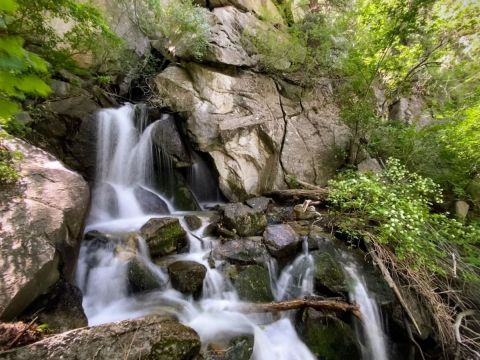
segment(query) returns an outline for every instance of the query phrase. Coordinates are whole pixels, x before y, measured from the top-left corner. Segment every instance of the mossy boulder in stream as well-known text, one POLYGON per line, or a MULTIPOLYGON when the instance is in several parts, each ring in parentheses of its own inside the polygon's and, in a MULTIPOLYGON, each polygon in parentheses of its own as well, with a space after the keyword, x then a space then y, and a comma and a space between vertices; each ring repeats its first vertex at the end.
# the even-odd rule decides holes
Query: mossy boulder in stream
POLYGON ((231 203, 233 204, 228 204, 223 208, 224 214, 223 222, 228 229, 236 232, 239 236, 253 236, 261 234, 267 225, 267 220, 266 216, 262 211, 253 209, 241 203, 231 203))
POLYGON ((187 246, 187 240, 185 231, 177 218, 172 218, 166 217, 164 218, 152 218, 145 224, 144 224, 140 230, 140 235, 145 239, 152 257, 164 256, 179 251, 187 246))
POLYGON ((160 288, 161 284, 159 278, 138 258, 134 258, 130 260, 127 266, 127 279, 128 289, 129 293, 139 293, 143 292, 150 291, 160 288))
POLYGON ((337 294, 344 294, 348 292, 348 289, 346 279, 340 263, 335 259, 333 255, 328 252, 315 251, 310 254, 313 256, 315 268, 314 269, 314 280, 315 288, 318 292, 337 294))
POLYGON ((234 275, 234 285, 240 299, 244 301, 258 303, 269 302, 273 301, 273 295, 271 290, 269 274, 267 269, 258 265, 250 265, 242 268, 239 273, 234 275))
POLYGON ((307 309, 300 314, 298 328, 300 337, 318 359, 331 360, 361 359, 360 347, 352 328, 346 323, 332 315, 326 315, 311 309, 307 309))
POLYGON ((176 261, 168 266, 168 271, 173 288, 185 294, 191 294, 195 297, 197 297, 201 294, 203 282, 207 270, 205 266, 194 261, 176 261))

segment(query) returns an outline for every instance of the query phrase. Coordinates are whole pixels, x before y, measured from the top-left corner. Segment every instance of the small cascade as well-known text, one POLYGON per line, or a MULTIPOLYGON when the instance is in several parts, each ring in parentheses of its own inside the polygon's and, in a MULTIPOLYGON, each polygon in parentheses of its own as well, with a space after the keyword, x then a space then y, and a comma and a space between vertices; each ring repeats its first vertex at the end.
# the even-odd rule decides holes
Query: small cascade
POLYGON ((382 360, 388 360, 386 341, 386 336, 383 330, 381 315, 375 300, 368 290, 364 278, 360 276, 357 266, 352 262, 344 267, 345 271, 351 280, 351 291, 350 296, 352 301, 359 305, 362 316, 361 325, 363 332, 357 331, 361 338, 361 334, 366 340, 367 346, 362 350, 363 359, 382 360))
POLYGON ((269 269, 274 297, 276 301, 288 300, 289 299, 300 298, 313 294, 313 285, 314 263, 313 257, 309 254, 307 238, 305 238, 302 244, 302 253, 289 265, 285 267, 278 278, 276 278, 276 262, 274 260, 269 263, 269 269))
POLYGON ((207 163, 200 155, 195 152, 192 152, 193 164, 190 169, 188 175, 187 180, 199 203, 207 204, 210 203, 217 203, 222 202, 222 197, 219 190, 217 182, 212 173, 207 163))

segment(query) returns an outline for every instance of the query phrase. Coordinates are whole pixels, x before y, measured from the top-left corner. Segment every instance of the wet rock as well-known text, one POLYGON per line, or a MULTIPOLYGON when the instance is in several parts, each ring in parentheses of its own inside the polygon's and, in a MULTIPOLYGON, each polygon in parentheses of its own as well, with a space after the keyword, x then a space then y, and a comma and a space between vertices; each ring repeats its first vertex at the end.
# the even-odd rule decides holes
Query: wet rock
POLYGON ((272 199, 265 197, 254 197, 256 198, 251 198, 245 201, 248 206, 249 206, 255 210, 259 211, 264 212, 267 210, 268 206, 272 201, 272 199))
POLYGON ((168 265, 168 271, 173 288, 183 293, 192 295, 196 297, 200 296, 202 290, 203 282, 207 270, 205 266, 199 263, 192 261, 178 261, 168 265))
POLYGON ((185 216, 185 222, 186 222, 189 229, 189 230, 194 231, 198 229, 202 226, 202 221, 198 216, 194 215, 189 215, 185 216))
POLYGON ((286 222, 294 220, 294 216, 293 207, 288 206, 284 206, 272 205, 274 206, 270 206, 266 214, 268 224, 277 224, 286 222))
POLYGON ((276 225, 268 225, 263 235, 264 240, 267 248, 271 255, 277 258, 284 258, 293 257, 297 252, 300 246, 301 242, 300 238, 295 232, 290 225, 286 224, 280 224, 276 225))
POLYGON ((357 359, 361 358, 360 346, 356 338, 355 333, 349 325, 332 315, 325 315, 312 309, 308 309, 302 312, 300 319, 300 323, 298 327, 300 337, 318 359, 334 360, 357 359))
POLYGON ((167 218, 153 218, 141 227, 140 234, 145 240, 149 248, 150 254, 152 257, 168 255, 187 247, 187 240, 185 231, 177 218, 167 218))
POLYGON ((152 131, 152 139, 155 145, 163 151, 168 156, 173 160, 177 167, 182 166, 187 166, 191 165, 192 160, 187 150, 177 129, 174 116, 165 114, 160 120, 156 122, 152 131))
POLYGON ((55 284, 61 275, 66 279, 72 279, 80 244, 83 224, 88 209, 89 197, 88 185, 80 175, 68 169, 55 158, 47 153, 20 140, 11 138, 3 140, 2 144, 12 151, 20 151, 23 155, 19 171, 21 178, 16 185, 0 188, 0 319, 9 320, 18 315, 40 295, 46 293, 51 286, 55 284))
POLYGON ((227 241, 217 247, 214 251, 215 258, 216 257, 224 259, 234 264, 244 265, 257 264, 263 264, 267 262, 270 256, 263 242, 261 237, 251 237, 247 238, 235 239, 227 241))
POLYGON ((304 208, 303 204, 298 204, 294 206, 294 210, 295 218, 299 220, 311 220, 317 217, 317 212, 314 206, 310 206, 305 209, 304 208))
POLYGON ((70 330, 87 326, 88 321, 82 307, 82 293, 77 287, 63 280, 60 280, 50 289, 48 294, 40 296, 26 311, 22 317, 28 323, 36 317, 36 324, 48 324, 48 330, 57 333, 61 333, 70 330))
POLYGON ((310 254, 313 256, 315 266, 314 275, 315 289, 320 292, 324 292, 336 294, 344 294, 348 292, 348 288, 341 264, 337 262, 333 255, 327 252, 315 251, 310 254))
POLYGON ((157 360, 191 360, 197 356, 201 346, 199 338, 194 330, 173 320, 157 316, 153 316, 145 318, 115 322, 97 326, 83 328, 56 335, 27 346, 1 353, 0 359, 7 360, 53 359, 74 360, 146 359, 157 360))
POLYGON ((273 301, 273 295, 271 290, 269 274, 267 269, 258 265, 249 265, 240 269, 238 273, 234 275, 234 286, 237 291, 239 298, 244 301, 260 303, 273 301))
POLYGON ((136 186, 134 190, 134 194, 140 205, 140 206, 145 213, 156 214, 169 214, 170 212, 167 205, 165 201, 155 194, 148 190, 140 186, 136 186))
POLYGON ((138 258, 134 258, 128 262, 127 269, 127 283, 129 293, 133 294, 151 291, 160 288, 161 284, 160 280, 153 272, 143 261, 138 258))
POLYGON ((229 345, 224 357, 227 360, 250 360, 253 352, 254 340, 253 336, 241 336, 233 339, 229 342, 229 345))
POLYGON ((240 236, 253 236, 261 234, 267 224, 267 220, 265 214, 261 211, 255 210, 241 203, 232 203, 223 207, 224 217, 224 224, 227 229, 234 231, 240 236))

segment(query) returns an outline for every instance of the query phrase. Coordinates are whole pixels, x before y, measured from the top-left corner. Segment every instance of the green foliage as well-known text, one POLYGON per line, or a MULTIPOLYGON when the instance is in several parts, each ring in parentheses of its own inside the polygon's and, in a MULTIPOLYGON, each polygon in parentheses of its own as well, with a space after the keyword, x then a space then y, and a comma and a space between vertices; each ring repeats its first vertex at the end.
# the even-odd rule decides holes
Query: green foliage
POLYGON ((281 72, 295 72, 300 70, 305 62, 307 54, 306 44, 294 33, 285 33, 272 27, 271 29, 260 32, 258 30, 254 33, 249 30, 244 31, 243 36, 243 42, 251 45, 257 54, 259 54, 259 61, 263 70, 270 73, 281 72))
POLYGON ((74 59, 75 55, 93 56, 93 62, 98 61, 104 62, 105 58, 98 58, 98 53, 110 48, 114 50, 120 47, 121 41, 110 29, 101 12, 95 7, 88 3, 83 3, 76 0, 15 0, 18 4, 17 11, 13 14, 7 27, 9 32, 18 34, 25 39, 26 46, 49 62, 54 71, 61 69, 65 69, 82 74, 81 70, 74 59), (56 30, 53 24, 64 28, 63 32, 56 30))
POLYGON ((6 147, 2 145, 2 139, 5 139, 8 135, 4 131, 0 130, 0 186, 13 184, 18 181, 19 175, 13 161, 21 158, 21 154, 17 152, 13 152, 9 151, 6 147))
MULTIPOLYGON (((0 38, 0 126, 6 127, 10 121, 13 114, 19 111, 20 107, 18 103, 26 98, 26 96, 46 96, 50 93, 50 89, 44 79, 47 72, 47 63, 39 56, 25 49, 23 40, 20 36, 9 35, 7 30, 18 8, 15 1, 11 0, 4 3, 0 9, 0 30, 7 33, 0 38)), ((2 169, 6 174, 9 166, 4 165, 2 169)))
POLYGON ((480 265, 479 250, 480 228, 472 225, 465 225, 456 220, 448 218, 445 214, 431 212, 432 205, 443 202, 440 187, 431 180, 409 171, 397 160, 389 159, 385 170, 379 174, 369 174, 347 173, 338 179, 330 182, 329 201, 334 212, 340 216, 340 227, 352 235, 361 236, 373 235, 377 242, 390 246, 400 260, 417 269, 421 268, 444 274, 447 270, 443 265, 446 257, 451 256, 449 247, 456 246, 467 262, 476 266, 480 265))
MULTIPOLYGON (((134 2, 133 6, 136 16, 136 21, 140 27, 149 37, 154 38, 160 36, 167 41, 166 46, 169 52, 175 56, 179 51, 187 53, 195 59, 200 60, 204 57, 208 49, 208 34, 209 26, 206 13, 206 9, 194 4, 193 0, 179 0, 170 2, 164 7, 159 0, 140 0, 134 2)), ((129 11, 133 5, 129 2, 124 2, 124 7, 129 11)))

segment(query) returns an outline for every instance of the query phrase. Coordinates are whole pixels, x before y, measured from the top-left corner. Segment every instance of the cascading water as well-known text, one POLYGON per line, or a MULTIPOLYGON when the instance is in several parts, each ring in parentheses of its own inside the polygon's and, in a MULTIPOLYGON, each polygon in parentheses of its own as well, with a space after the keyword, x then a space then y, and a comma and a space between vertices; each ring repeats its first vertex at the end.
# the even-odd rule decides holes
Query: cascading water
MULTIPOLYGON (((202 218, 203 226, 193 232, 188 232, 189 253, 170 255, 171 260, 189 260, 202 264, 207 269, 201 298, 195 300, 173 289, 164 270, 151 261, 146 244, 136 231, 152 217, 159 217, 170 212, 169 217, 178 217, 183 223, 183 218, 187 213, 178 211, 155 190, 154 158, 155 154, 151 138, 154 124, 147 125, 145 119, 135 120, 135 115, 142 115, 142 111, 135 111, 134 105, 126 105, 119 109, 109 109, 101 111, 98 118, 98 143, 97 174, 93 195, 91 212, 86 229, 87 233, 80 252, 77 274, 77 282, 84 295, 83 305, 90 325, 160 313, 170 313, 176 316, 180 321, 196 330, 204 344, 228 342, 231 338, 241 335, 254 335, 254 344, 252 358, 256 360, 311 360, 316 359, 299 338, 289 317, 285 316, 275 322, 269 314, 248 316, 239 311, 240 302, 234 288, 222 271, 222 262, 210 259, 211 250, 216 247, 219 240, 203 236, 204 230, 208 225, 208 213, 194 213, 202 218), (138 263, 149 269, 160 290, 143 293, 132 293, 128 282, 129 266, 138 263)), ((308 253, 295 262, 308 265, 292 265, 292 269, 301 268, 311 268, 308 253)), ((305 275, 300 286, 300 295, 309 290, 310 275, 305 275)), ((277 298, 280 292, 277 285, 277 298)), ((198 170, 194 178, 199 176, 198 170)))
POLYGON ((358 304, 359 307, 362 314, 362 324, 364 337, 366 337, 367 345, 363 351, 363 359, 382 360, 387 360, 388 358, 386 344, 386 337, 382 327, 381 315, 375 300, 369 293, 364 279, 359 274, 358 269, 354 263, 350 262, 344 268, 352 283, 352 289, 350 294, 351 300, 358 304))

